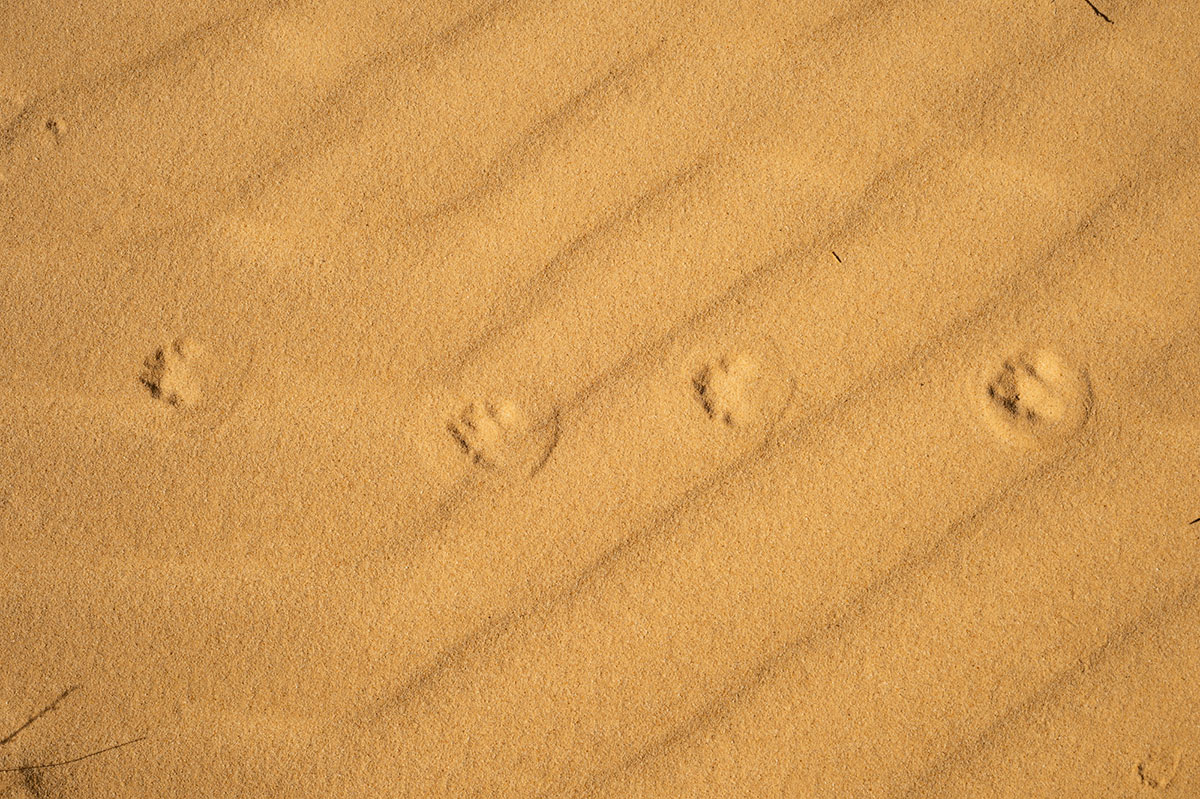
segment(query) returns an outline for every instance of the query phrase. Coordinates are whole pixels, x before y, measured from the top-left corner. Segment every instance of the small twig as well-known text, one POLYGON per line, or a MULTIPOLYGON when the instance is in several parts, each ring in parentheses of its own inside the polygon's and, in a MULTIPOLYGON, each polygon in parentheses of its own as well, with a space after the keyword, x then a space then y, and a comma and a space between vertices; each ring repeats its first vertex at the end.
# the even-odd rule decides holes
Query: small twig
POLYGON ((1194 524, 1200 523, 1200 516, 1196 519, 1192 520, 1189 524, 1195 525, 1194 524))
POLYGON ((72 693, 82 687, 77 684, 68 688, 64 691, 54 700, 48 705, 36 713, 23 724, 3 739, 0 739, 0 747, 10 742, 20 733, 31 725, 40 718, 56 708, 56 706, 72 693))
POLYGON ((835 251, 831 251, 833 255, 838 262, 838 263, 842 263, 842 260, 835 251))
POLYGON ((1113 20, 1109 18, 1106 14, 1101 11, 1089 0, 1084 0, 1088 5, 1095 13, 1097 15, 1106 22, 1113 25, 1113 20))
POLYGON ((142 736, 137 738, 110 746, 81 756, 62 761, 44 764, 0 768, 0 773, 23 772, 27 771, 48 769, 71 764, 145 740, 148 736, 142 736))

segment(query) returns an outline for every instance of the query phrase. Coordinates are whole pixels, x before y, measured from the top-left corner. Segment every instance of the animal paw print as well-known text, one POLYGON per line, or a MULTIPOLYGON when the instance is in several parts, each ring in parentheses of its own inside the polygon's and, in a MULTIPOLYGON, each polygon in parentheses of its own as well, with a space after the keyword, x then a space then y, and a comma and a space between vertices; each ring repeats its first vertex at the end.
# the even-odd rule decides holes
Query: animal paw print
POLYGON ((44 123, 44 128, 47 134, 53 141, 55 145, 61 145, 63 136, 66 134, 66 125, 63 120, 56 118, 48 118, 44 123))
POLYGON ((1145 787, 1154 790, 1161 790, 1167 788, 1174 778, 1178 770, 1182 755, 1177 751, 1162 749, 1154 749, 1138 764, 1137 773, 1140 782, 1145 787))
POLYGON ((1019 353, 1006 359, 993 371, 986 384, 989 411, 996 422, 1010 433, 1041 438, 1066 434, 1078 428, 1087 414, 1090 395, 1085 375, 1069 366, 1052 350, 1038 349, 1019 353))
POLYGON ((711 419, 720 420, 729 427, 742 427, 751 420, 754 409, 751 398, 752 388, 759 375, 759 369, 756 363, 744 355, 723 356, 714 363, 704 366, 692 381, 704 411, 711 419))
POLYGON ((507 399, 497 402, 472 402, 455 418, 448 423, 448 430, 461 447, 476 463, 489 468, 508 466, 512 452, 518 449, 518 442, 526 435, 526 423, 515 404, 507 399))
POLYGON ((145 360, 140 382, 150 391, 151 396, 175 407, 189 409, 197 407, 201 399, 199 387, 195 374, 195 362, 204 355, 200 347, 189 338, 177 338, 168 346, 159 348, 145 360))

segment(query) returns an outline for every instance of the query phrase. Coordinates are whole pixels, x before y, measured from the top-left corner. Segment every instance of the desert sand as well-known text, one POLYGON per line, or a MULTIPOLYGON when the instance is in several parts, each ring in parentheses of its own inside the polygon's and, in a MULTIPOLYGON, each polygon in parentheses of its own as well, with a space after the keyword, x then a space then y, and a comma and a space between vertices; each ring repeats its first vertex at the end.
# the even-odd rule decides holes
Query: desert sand
POLYGON ((0 18, 0 798, 197 797, 1200 797, 1200 14, 1191 2, 1020 0, 1013 2, 366 0, 8 1, 0 18))

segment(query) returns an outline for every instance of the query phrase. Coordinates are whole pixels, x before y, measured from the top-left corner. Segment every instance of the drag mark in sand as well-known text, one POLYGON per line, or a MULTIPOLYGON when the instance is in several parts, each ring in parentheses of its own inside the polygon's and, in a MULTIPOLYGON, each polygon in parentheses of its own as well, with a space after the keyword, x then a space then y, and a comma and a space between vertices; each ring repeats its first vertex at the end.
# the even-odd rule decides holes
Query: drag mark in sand
MULTIPOLYGON (((19 773, 27 776, 29 772, 59 767, 75 763, 121 748, 146 740, 147 736, 143 736, 89 752, 83 755, 59 761, 39 764, 28 764, 17 766, 0 767, 0 774, 7 773, 19 773)), ((12 742, 21 733, 47 714, 54 710, 69 696, 80 689, 81 685, 73 685, 64 690, 52 701, 31 716, 24 723, 0 740, 0 748, 12 742)))
POLYGON ((139 736, 139 737, 90 752, 86 754, 65 760, 49 763, 0 768, 0 773, 25 772, 59 767, 76 763, 93 757, 147 740, 147 736, 139 736))

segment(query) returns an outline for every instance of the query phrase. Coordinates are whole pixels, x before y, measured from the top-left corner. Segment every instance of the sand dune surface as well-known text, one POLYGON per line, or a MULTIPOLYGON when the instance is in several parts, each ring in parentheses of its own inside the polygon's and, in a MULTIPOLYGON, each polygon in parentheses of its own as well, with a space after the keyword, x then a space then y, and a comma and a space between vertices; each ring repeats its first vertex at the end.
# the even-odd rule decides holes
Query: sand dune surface
POLYGON ((1192 797, 1200 788, 1200 21, 1190 4, 1129 0, 685 2, 283 0, 96 3, 46 0, 0 11, 0 797, 1192 797))

